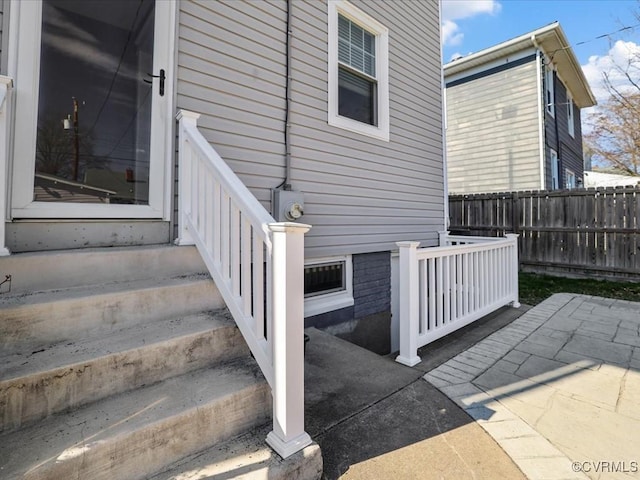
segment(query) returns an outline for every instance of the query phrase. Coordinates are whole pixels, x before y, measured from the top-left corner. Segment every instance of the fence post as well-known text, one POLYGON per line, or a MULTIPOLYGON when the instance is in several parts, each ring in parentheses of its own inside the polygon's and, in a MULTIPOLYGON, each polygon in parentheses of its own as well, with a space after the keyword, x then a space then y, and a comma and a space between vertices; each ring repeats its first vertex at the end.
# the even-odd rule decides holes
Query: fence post
POLYGON ((190 190, 192 183, 192 165, 191 158, 192 152, 187 146, 185 129, 188 124, 197 128, 197 121, 200 116, 200 114, 184 110, 179 110, 176 116, 179 123, 178 156, 178 167, 179 171, 178 186, 178 238, 174 241, 177 246, 194 245, 194 241, 187 227, 187 217, 191 212, 191 199, 190 190))
POLYGON ((506 234, 506 238, 511 241, 511 247, 510 249, 511 253, 509 261, 509 271, 510 285, 512 285, 513 291, 513 297, 512 306, 518 309, 521 305, 519 301, 519 284, 518 275, 519 271, 518 250, 518 234, 506 234))
POLYGON ((269 229, 272 233, 272 327, 273 363, 273 430, 267 435, 267 442, 281 457, 285 458, 298 451, 311 443, 311 439, 304 429, 304 234, 312 227, 308 225, 285 222, 269 224, 269 229))
POLYGON ((417 343, 419 331, 419 283, 417 249, 421 242, 396 242, 399 248, 399 309, 400 315, 399 324, 400 330, 399 335, 400 351, 395 361, 411 367, 422 361, 417 354, 417 343))
POLYGON ((444 231, 440 231, 438 232, 439 236, 439 246, 449 246, 450 242, 449 243, 448 237, 450 233, 450 231, 446 230, 444 231))
POLYGON ((7 201, 9 178, 9 167, 11 156, 11 133, 12 113, 11 97, 13 81, 10 77, 0 76, 0 215, 0 256, 8 256, 10 252, 6 245, 5 223, 9 216, 7 201))

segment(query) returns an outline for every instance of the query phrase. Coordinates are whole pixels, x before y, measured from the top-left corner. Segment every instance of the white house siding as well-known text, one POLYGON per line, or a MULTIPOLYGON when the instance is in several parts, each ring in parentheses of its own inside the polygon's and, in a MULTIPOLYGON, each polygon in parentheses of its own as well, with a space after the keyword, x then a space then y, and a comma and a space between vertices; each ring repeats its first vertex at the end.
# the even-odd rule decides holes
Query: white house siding
POLYGON ((536 63, 533 61, 446 88, 447 124, 447 156, 449 193, 477 193, 534 189, 540 188, 539 117, 536 63))
MULTIPOLYGON (((438 230, 442 229, 444 208, 439 28, 437 2, 353 1, 359 8, 389 28, 390 142, 385 142, 330 126, 327 122, 327 2, 295 0, 293 6, 291 143, 292 148, 291 185, 305 194, 305 214, 302 220, 314 226, 306 237, 307 257, 393 250, 399 240, 421 240, 426 245, 436 245, 438 230)), ((286 1, 260 2, 181 2, 178 71, 178 107, 201 112, 200 126, 207 138, 264 205, 269 207, 269 190, 281 183, 284 176, 285 45, 286 1)))

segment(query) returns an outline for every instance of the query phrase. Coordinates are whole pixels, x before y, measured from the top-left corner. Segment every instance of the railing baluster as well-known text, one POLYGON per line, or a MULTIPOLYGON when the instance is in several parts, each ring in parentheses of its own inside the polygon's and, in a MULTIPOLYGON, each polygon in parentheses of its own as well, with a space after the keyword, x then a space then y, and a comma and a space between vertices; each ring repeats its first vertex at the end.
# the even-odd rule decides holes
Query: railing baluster
POLYGON ((241 284, 241 293, 243 301, 243 311, 246 316, 251 316, 252 288, 251 290, 252 280, 251 270, 252 268, 251 262, 252 250, 251 226, 248 220, 242 216, 241 221, 242 226, 241 233, 241 272, 240 276, 241 284))
POLYGON ((451 270, 450 263, 451 257, 450 255, 446 255, 443 260, 444 262, 444 274, 443 278, 444 290, 443 292, 444 296, 444 300, 443 319, 442 326, 450 322, 451 316, 451 270))
POLYGON ((425 261, 428 262, 429 268, 429 311, 428 316, 427 331, 431 331, 435 328, 436 310, 436 300, 437 294, 435 277, 436 275, 436 259, 430 258, 425 261))
POLYGON ((220 266, 222 261, 221 242, 221 238, 222 232, 227 230, 222 228, 221 217, 222 206, 221 193, 221 188, 220 183, 216 180, 214 180, 213 195, 213 229, 214 227, 213 236, 213 258, 215 263, 220 266))
POLYGON ((230 252, 229 237, 231 228, 230 223, 230 201, 228 193, 223 189, 221 187, 221 256, 222 274, 226 282, 230 285, 230 252))
POLYGON ((427 260, 420 260, 419 264, 419 318, 418 331, 419 335, 423 335, 427 330, 428 310, 427 312, 428 293, 427 270, 427 260))
POLYGON ((240 212, 237 206, 231 201, 231 209, 230 213, 231 217, 230 234, 230 248, 231 286, 233 296, 240 297, 240 249, 241 245, 240 232, 240 212))
POLYGON ((264 291, 265 285, 264 281, 265 277, 264 258, 264 244, 254 230, 253 241, 253 314, 254 323, 253 327, 258 339, 265 339, 265 318, 264 314, 265 308, 264 291))
POLYGON ((443 298, 445 294, 443 284, 443 269, 444 257, 438 257, 436 263, 437 267, 436 274, 437 278, 436 281, 436 285, 437 311, 435 321, 434 328, 439 328, 443 323, 443 306, 444 298, 443 298))
POLYGON ((456 255, 456 264, 457 292, 456 315, 456 319, 461 317, 465 314, 463 306, 464 296, 465 283, 463 275, 463 265, 464 259, 468 255, 464 254, 459 254, 461 255, 456 255))

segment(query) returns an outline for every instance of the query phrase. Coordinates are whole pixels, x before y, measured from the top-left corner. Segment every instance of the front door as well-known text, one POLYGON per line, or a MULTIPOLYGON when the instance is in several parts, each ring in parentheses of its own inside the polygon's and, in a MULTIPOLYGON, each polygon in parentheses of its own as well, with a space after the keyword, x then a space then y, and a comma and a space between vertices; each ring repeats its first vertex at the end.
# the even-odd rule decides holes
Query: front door
POLYGON ((167 0, 45 0, 36 2, 13 2, 11 15, 19 14, 15 65, 16 97, 16 120, 11 211, 13 218, 147 218, 168 219, 167 181, 170 161, 171 133, 172 19, 175 14, 175 3, 167 0))

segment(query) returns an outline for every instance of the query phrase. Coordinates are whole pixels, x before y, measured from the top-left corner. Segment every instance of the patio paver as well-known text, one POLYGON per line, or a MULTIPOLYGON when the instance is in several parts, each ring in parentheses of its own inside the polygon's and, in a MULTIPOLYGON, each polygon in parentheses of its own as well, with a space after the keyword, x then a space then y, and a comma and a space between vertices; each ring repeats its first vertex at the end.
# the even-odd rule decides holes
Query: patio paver
POLYGON ((640 303, 571 294, 556 294, 511 323, 440 366, 426 373, 424 378, 442 391, 470 414, 502 447, 530 479, 619 478, 640 478, 640 383, 640 303), (466 375, 454 375, 455 369, 463 369, 466 375), (463 364, 471 364, 474 369, 465 369, 463 364))

